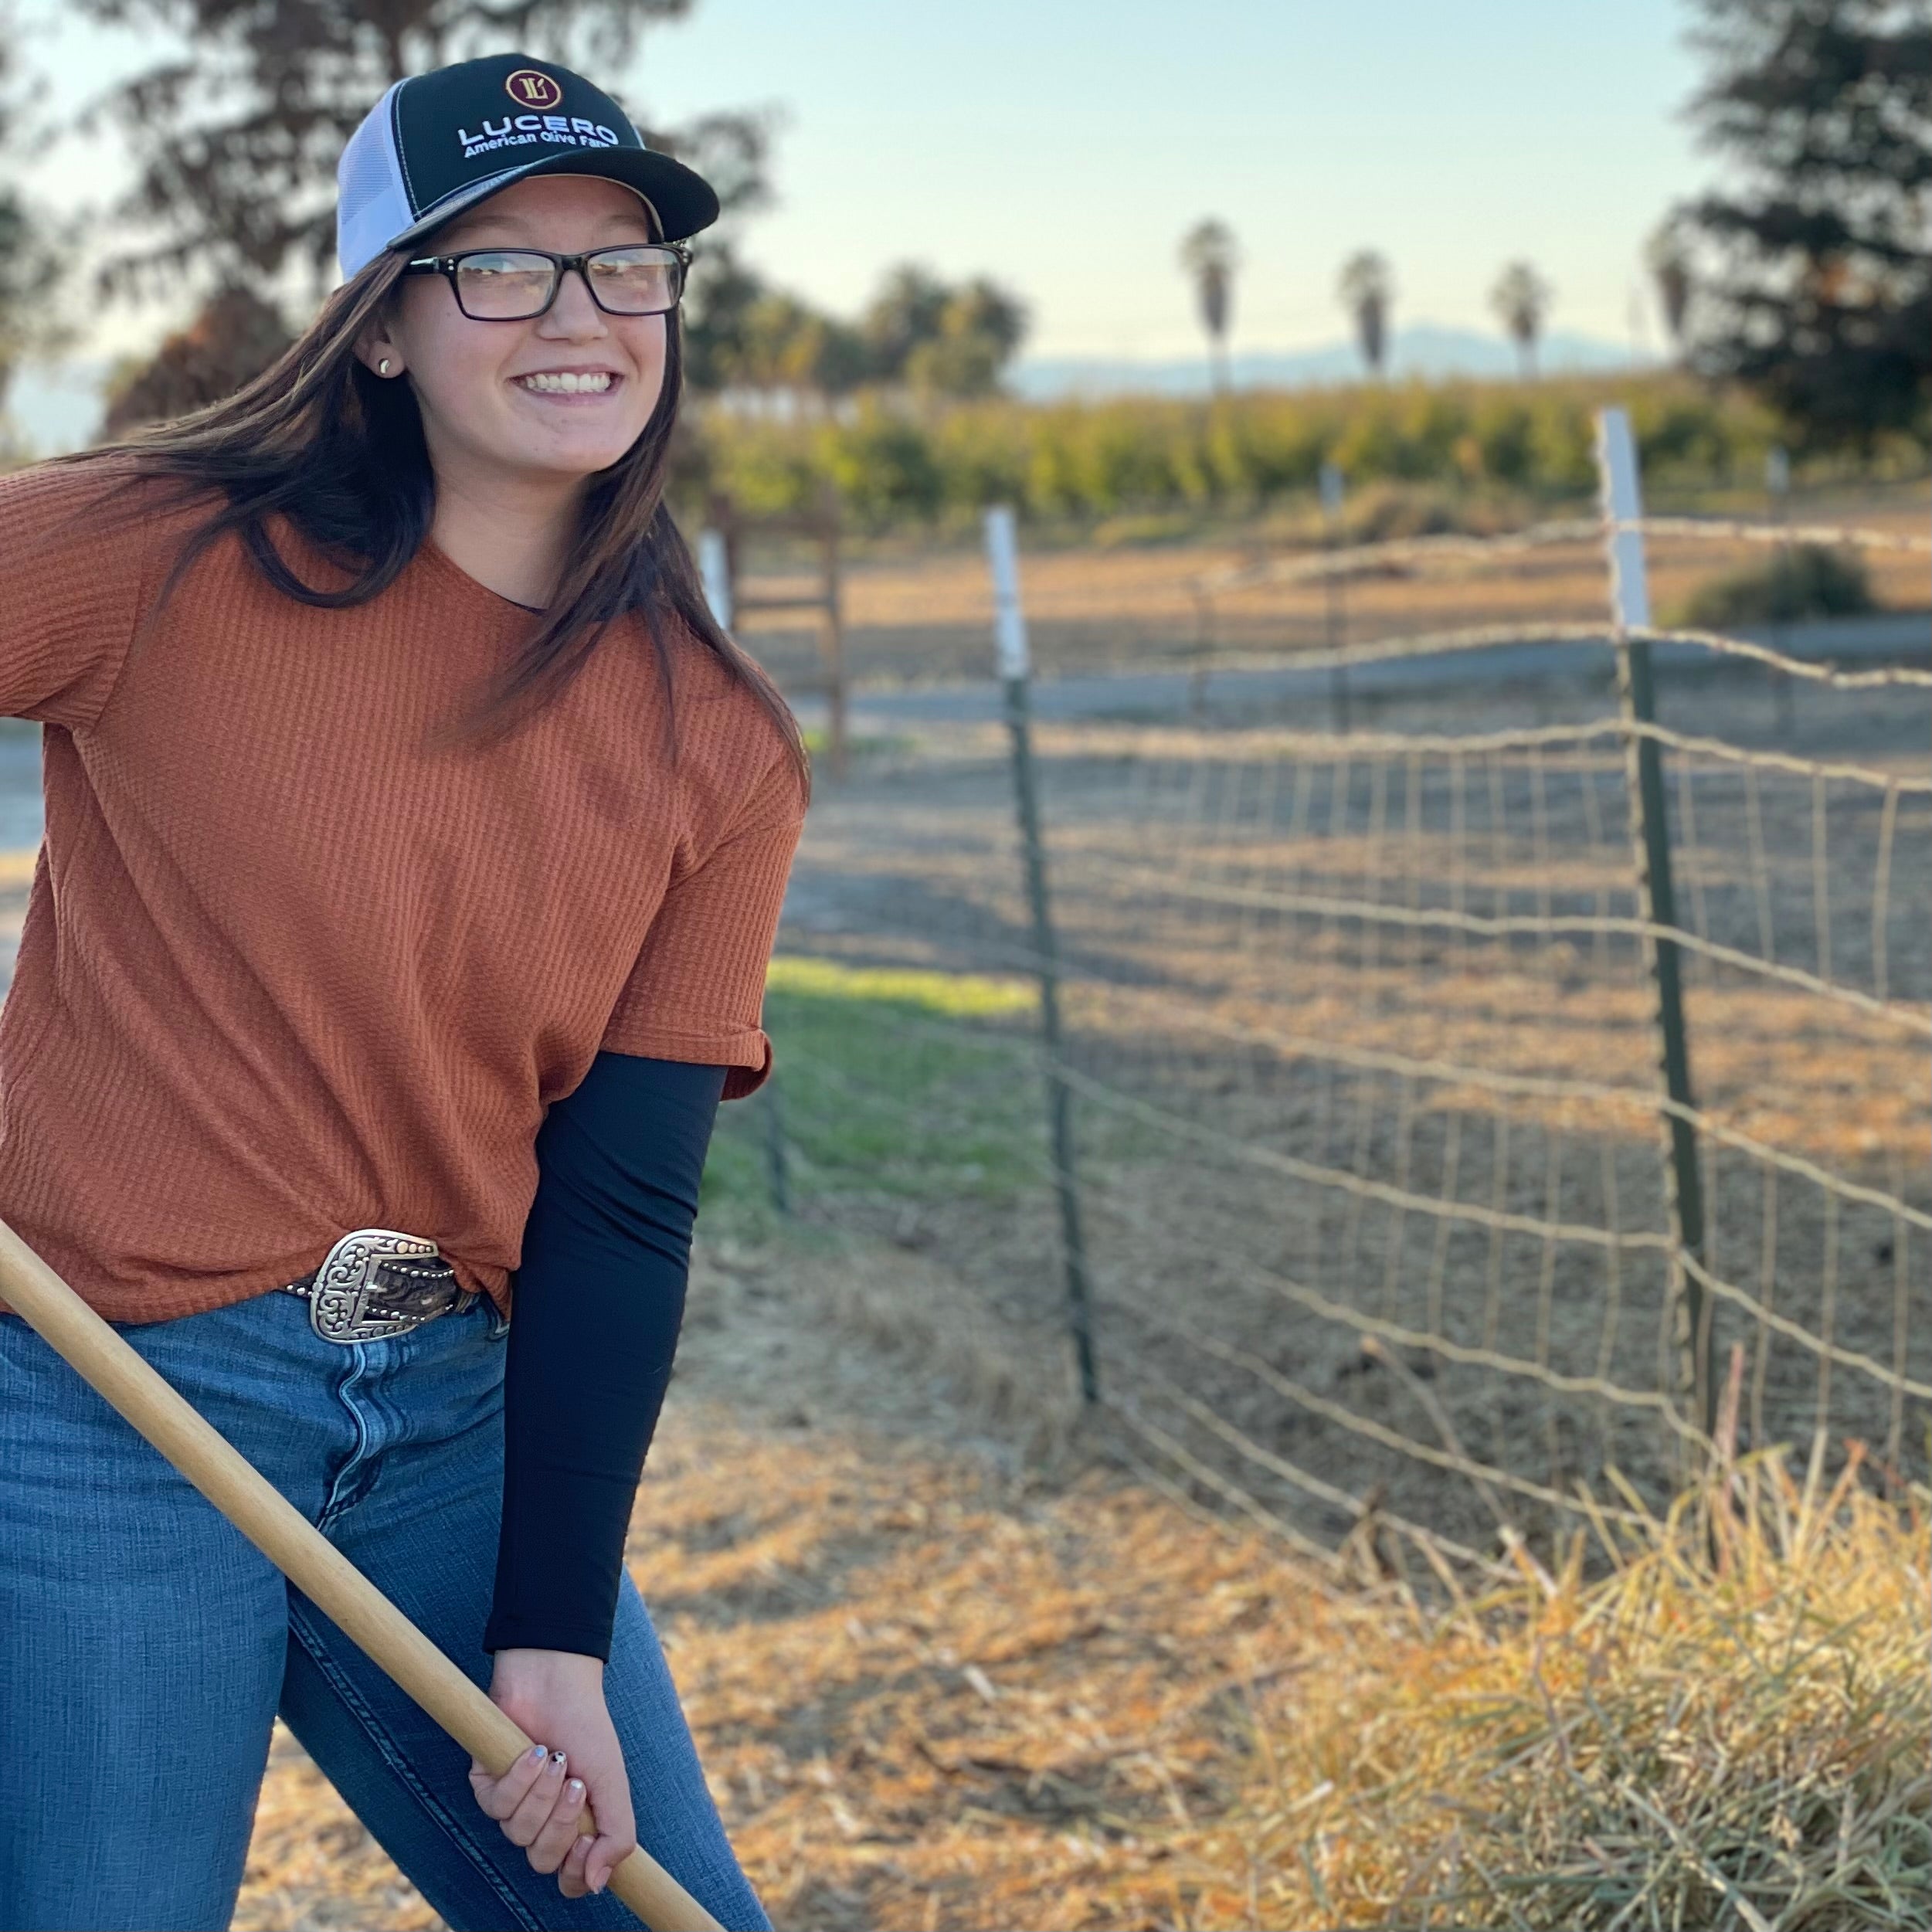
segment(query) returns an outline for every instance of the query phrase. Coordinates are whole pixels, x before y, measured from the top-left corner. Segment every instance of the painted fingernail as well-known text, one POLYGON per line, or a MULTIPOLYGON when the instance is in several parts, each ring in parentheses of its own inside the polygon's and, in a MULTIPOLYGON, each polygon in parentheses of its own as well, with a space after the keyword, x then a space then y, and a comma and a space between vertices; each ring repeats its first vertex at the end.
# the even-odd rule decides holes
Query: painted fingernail
POLYGON ((573 1800, 581 1797, 585 1788, 582 1780, 572 1778, 568 1782, 566 1788, 568 1794, 573 1800))
POLYGON ((547 1748, 540 1744, 533 1745, 528 1755, 528 1761, 534 1765, 541 1764, 548 1755, 547 1748))
POLYGON ((553 1750, 550 1754, 551 1763, 555 1768, 561 1770, 566 1761, 566 1754, 561 1750, 553 1750))

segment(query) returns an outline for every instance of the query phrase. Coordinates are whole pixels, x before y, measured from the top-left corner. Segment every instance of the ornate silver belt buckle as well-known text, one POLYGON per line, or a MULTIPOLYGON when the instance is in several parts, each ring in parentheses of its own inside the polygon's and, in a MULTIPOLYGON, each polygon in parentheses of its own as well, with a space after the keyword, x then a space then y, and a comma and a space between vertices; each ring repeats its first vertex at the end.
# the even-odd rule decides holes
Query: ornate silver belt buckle
POLYGON ((317 1272, 308 1299, 312 1329, 321 1337, 337 1343, 379 1339, 413 1328, 426 1318, 418 1315, 367 1312, 379 1264, 389 1259, 436 1259, 440 1252, 433 1241, 392 1230, 367 1227, 345 1234, 334 1244, 317 1272))

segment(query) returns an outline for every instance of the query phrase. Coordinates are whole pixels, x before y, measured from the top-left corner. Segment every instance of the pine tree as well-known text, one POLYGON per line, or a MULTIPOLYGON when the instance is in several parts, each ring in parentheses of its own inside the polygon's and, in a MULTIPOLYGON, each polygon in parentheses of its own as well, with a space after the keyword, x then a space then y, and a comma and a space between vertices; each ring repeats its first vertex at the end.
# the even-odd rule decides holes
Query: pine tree
POLYGON ((107 408, 100 433, 104 440, 117 440, 144 424, 183 416, 229 396, 278 359, 294 339, 278 308, 246 287, 227 287, 219 290, 185 328, 167 336, 150 358, 126 362, 106 385, 107 408))
POLYGON ((1691 362, 1708 376, 1741 379, 1777 408, 1801 446, 1871 449, 1886 431, 1925 432, 1932 417, 1932 5, 1927 0, 1698 0, 1705 22, 1699 37, 1713 72, 1690 109, 1707 144, 1733 163, 1740 185, 1706 195, 1676 211, 1672 227, 1689 246, 1696 303, 1691 362))
MULTIPOLYGON (((514 49, 559 59, 598 79, 623 70, 648 25, 688 14, 693 0, 387 0, 381 7, 327 0, 73 0, 82 12, 104 23, 184 39, 185 46, 110 92, 90 110, 88 122, 113 121, 125 133, 138 168, 136 182, 115 212, 142 239, 108 260, 102 275, 110 293, 143 293, 190 279, 215 287, 260 285, 304 264, 319 289, 333 267, 335 163, 354 127, 393 80, 456 60, 514 49)), ((767 129, 758 115, 722 112, 672 131, 654 131, 631 109, 647 141, 687 159, 711 178, 729 210, 754 205, 765 192, 767 129)))
MULTIPOLYGON (((66 267, 46 219, 11 183, 0 183, 0 403, 3 403, 15 369, 22 359, 51 352, 63 346, 71 331, 54 304, 66 267)), ((0 6, 0 156, 22 148, 32 131, 22 125, 11 10, 0 6)), ((11 438, 0 433, 0 457, 11 448, 11 438)))

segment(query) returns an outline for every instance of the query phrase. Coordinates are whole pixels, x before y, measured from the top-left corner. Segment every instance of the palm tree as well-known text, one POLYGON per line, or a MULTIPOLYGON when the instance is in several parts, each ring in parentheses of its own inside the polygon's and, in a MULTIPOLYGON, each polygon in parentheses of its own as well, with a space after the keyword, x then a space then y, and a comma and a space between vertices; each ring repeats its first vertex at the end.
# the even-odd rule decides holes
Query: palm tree
POLYGON ((1354 321, 1359 345, 1371 374, 1379 378, 1383 373, 1387 346, 1387 324, 1394 294, 1392 277, 1384 258, 1371 249, 1358 251, 1345 263, 1338 283, 1340 297, 1354 321))
POLYGON ((1233 277, 1239 260, 1235 237, 1224 223, 1212 218, 1202 220, 1184 238, 1179 253, 1182 265, 1194 281, 1201 319, 1210 340, 1211 381, 1217 392, 1225 392, 1230 384, 1226 342, 1231 318, 1233 277))
POLYGON ((1517 261, 1506 266, 1490 294, 1491 305, 1517 347, 1523 377, 1527 380, 1536 375, 1536 349, 1553 294, 1550 284, 1528 262, 1517 261))
POLYGON ((1693 288, 1689 265, 1678 238, 1666 223, 1653 234, 1645 250, 1648 263, 1656 286, 1666 328, 1680 356, 1686 347, 1687 319, 1693 288))

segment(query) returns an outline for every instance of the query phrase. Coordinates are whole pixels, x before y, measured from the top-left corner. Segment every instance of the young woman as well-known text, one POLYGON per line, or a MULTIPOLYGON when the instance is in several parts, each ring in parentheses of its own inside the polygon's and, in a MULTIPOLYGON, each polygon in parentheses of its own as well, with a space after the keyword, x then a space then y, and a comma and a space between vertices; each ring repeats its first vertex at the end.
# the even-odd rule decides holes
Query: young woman
POLYGON ((640 1841, 728 1927, 769 1924, 729 1849, 622 1543, 677 1334, 698 1179, 716 1106, 766 1078, 763 976, 809 788, 803 742, 783 699, 709 618, 661 494, 678 390, 681 239, 716 216, 706 184, 644 144, 609 97, 556 65, 516 55, 462 63, 392 87, 345 151, 338 231, 345 284, 284 359, 232 400, 138 439, 0 481, 0 710, 43 723, 46 829, 0 1034, 0 1214, 540 1744, 501 1778, 448 1740, 14 1313, 0 1322, 0 1926, 219 1928, 230 1919, 277 1712, 435 1909, 455 1928, 636 1926, 604 1883, 640 1841))

